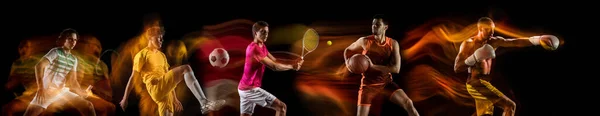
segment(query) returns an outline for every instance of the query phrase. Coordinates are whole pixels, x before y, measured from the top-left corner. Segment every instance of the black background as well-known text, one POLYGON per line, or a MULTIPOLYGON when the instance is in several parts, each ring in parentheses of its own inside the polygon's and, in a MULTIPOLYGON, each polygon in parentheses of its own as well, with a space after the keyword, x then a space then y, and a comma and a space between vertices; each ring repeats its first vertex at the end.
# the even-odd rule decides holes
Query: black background
MULTIPOLYGON (((159 13, 167 31, 166 40, 178 39, 188 32, 201 30, 203 25, 212 25, 235 19, 242 18, 255 21, 260 20, 265 20, 273 26, 292 23, 308 23, 320 20, 368 20, 375 14, 383 13, 393 18, 393 28, 388 31, 389 36, 399 39, 403 37, 405 32, 431 19, 441 17, 465 17, 473 19, 483 16, 488 16, 489 11, 499 13, 509 19, 508 24, 523 28, 538 27, 561 36, 567 42, 556 51, 550 52, 534 48, 510 52, 497 59, 497 67, 506 77, 520 104, 516 115, 563 115, 569 113, 592 113, 575 104, 584 103, 578 100, 588 99, 577 97, 591 95, 582 90, 589 86, 583 81, 598 76, 582 76, 595 73, 584 73, 584 68, 576 65, 592 64, 589 58, 585 58, 578 52, 588 52, 577 48, 581 47, 584 40, 593 40, 593 34, 582 32, 588 28, 593 28, 592 23, 595 18, 589 16, 587 9, 593 7, 573 6, 569 8, 557 4, 551 5, 521 5, 517 4, 495 5, 436 5, 403 3, 399 5, 389 6, 377 6, 382 3, 366 3, 359 6, 332 5, 330 6, 322 5, 306 8, 310 6, 292 7, 262 4, 243 7, 211 4, 179 6, 175 5, 164 6, 152 5, 122 5, 113 7, 105 6, 99 6, 89 7, 84 5, 70 6, 23 6, 12 9, 3 8, 4 15, 2 25, 4 29, 2 41, 5 55, 2 64, 3 69, 1 74, 8 75, 12 61, 18 58, 17 48, 21 39, 38 35, 49 35, 58 33, 65 28, 75 28, 82 34, 90 34, 99 38, 104 49, 115 49, 120 44, 110 44, 123 42, 137 35, 143 27, 143 16, 149 13, 159 13), (173 6, 177 8, 166 8, 173 6)), ((276 95, 288 90, 281 87, 288 87, 292 79, 279 79, 264 80, 264 89, 269 90, 288 104, 288 115, 307 115, 302 107, 293 107, 298 104, 293 95, 276 95)), ((384 110, 383 115, 404 115, 402 111, 384 110)), ((276 74, 267 70, 267 76, 276 74)), ((11 99, 3 99, 3 104, 11 99)), ((2 84, 7 79, 1 79, 2 84)))

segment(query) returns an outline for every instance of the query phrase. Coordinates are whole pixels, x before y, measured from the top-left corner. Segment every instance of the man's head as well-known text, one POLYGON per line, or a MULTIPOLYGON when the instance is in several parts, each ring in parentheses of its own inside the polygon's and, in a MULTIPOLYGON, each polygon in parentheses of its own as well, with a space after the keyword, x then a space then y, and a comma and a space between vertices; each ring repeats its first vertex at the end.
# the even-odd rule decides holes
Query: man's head
POLYGON ((269 31, 269 27, 268 29, 269 24, 267 22, 263 21, 259 21, 255 23, 254 22, 252 29, 254 39, 258 41, 259 42, 265 42, 267 40, 269 31))
POLYGON ((486 37, 493 36, 494 33, 495 25, 492 19, 488 17, 483 17, 478 20, 477 27, 478 31, 481 36, 486 37))
POLYGON ((150 46, 158 48, 161 48, 162 46, 163 40, 163 36, 165 32, 165 31, 162 27, 158 27, 158 26, 156 27, 152 27, 148 29, 147 29, 145 33, 148 39, 149 45, 150 46))
POLYGON ((386 34, 385 33, 386 29, 387 31, 388 25, 388 21, 386 17, 383 16, 385 15, 380 14, 373 16, 372 29, 372 33, 376 35, 386 34))
POLYGON ((64 48, 69 49, 73 49, 75 46, 79 38, 79 35, 76 30, 69 28, 64 30, 60 33, 60 34, 57 41, 57 45, 62 46, 64 48))
POLYGON ((100 42, 96 37, 89 35, 82 35, 78 38, 80 38, 78 42, 78 46, 74 47, 76 48, 73 48, 83 54, 81 55, 90 56, 99 57, 102 51, 102 46, 100 42))
POLYGON ((23 40, 19 45, 19 54, 22 56, 27 56, 31 54, 31 44, 32 44, 30 40, 23 40))

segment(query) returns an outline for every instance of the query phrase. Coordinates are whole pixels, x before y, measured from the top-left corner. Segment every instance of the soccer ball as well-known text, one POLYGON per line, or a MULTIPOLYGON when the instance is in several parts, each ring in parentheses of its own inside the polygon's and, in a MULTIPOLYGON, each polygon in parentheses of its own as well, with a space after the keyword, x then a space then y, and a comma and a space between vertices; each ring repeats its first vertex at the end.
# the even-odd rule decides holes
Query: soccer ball
POLYGON ((209 58, 209 60, 210 64, 214 67, 222 68, 226 66, 228 63, 230 58, 229 57, 228 53, 225 49, 221 48, 216 48, 210 53, 209 58))

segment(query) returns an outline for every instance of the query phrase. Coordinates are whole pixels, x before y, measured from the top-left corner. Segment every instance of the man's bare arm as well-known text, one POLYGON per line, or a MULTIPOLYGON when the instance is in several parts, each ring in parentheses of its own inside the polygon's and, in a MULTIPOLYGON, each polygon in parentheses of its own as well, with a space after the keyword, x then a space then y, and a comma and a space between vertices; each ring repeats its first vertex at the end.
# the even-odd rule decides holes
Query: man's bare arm
POLYGON ((264 57, 258 61, 262 63, 263 64, 264 64, 269 68, 275 71, 284 71, 294 69, 293 65, 279 63, 275 62, 269 58, 268 57, 264 57))
POLYGON ((273 62, 277 62, 277 59, 270 53, 268 53, 268 58, 270 58, 273 62))
MULTIPOLYGON (((87 97, 87 93, 81 88, 80 83, 79 84, 77 77, 78 79, 77 74, 78 76, 76 69, 73 69, 73 70, 69 72, 70 77, 69 78, 70 84, 69 84, 73 89, 75 92, 81 96, 87 97)), ((77 68, 76 66, 75 68, 77 68)))
POLYGON ((265 65, 269 68, 275 71, 284 71, 294 69, 293 65, 278 63, 271 59, 269 55, 271 54, 269 52, 266 57, 260 57, 259 54, 260 54, 256 48, 253 52, 255 52, 253 56, 255 60, 257 60, 261 63, 265 65))
POLYGON ((11 67, 11 69, 8 80, 7 79, 7 84, 5 85, 5 89, 11 91, 18 85, 19 85, 20 79, 19 81, 19 77, 16 77, 15 71, 18 66, 14 62, 11 67))
POLYGON ((502 47, 524 47, 533 46, 532 41, 531 43, 530 38, 510 38, 508 39, 498 36, 493 39, 492 39, 491 43, 493 46, 502 47))
POLYGON ((46 58, 42 58, 35 66, 35 74, 36 80, 38 87, 38 89, 42 89, 44 87, 43 84, 43 76, 45 69, 46 66, 49 65, 50 61, 46 58))
POLYGON ((556 36, 552 35, 543 35, 539 36, 534 36, 526 38, 516 38, 506 39, 499 36, 494 39, 493 44, 495 44, 495 46, 506 47, 520 47, 535 46, 539 45, 545 48, 545 49, 554 50, 559 46, 560 42, 560 41, 556 36))
POLYGON ((362 37, 360 38, 349 46, 344 50, 344 59, 346 64, 350 57, 354 55, 354 54, 358 54, 362 52, 364 50, 363 46, 364 42, 362 41, 364 41, 364 37, 362 37))
POLYGON ((130 76, 127 84, 125 90, 124 95, 122 99, 125 100, 127 100, 132 89, 132 81, 135 77, 139 75, 139 72, 134 70, 133 69, 131 76, 130 76))
POLYGON ((468 65, 465 64, 465 62, 466 58, 470 55, 464 52, 464 51, 469 48, 466 48, 466 41, 463 41, 460 46, 458 55, 456 56, 455 61, 454 67, 454 71, 458 73, 458 72, 462 72, 467 70, 468 69, 468 65))

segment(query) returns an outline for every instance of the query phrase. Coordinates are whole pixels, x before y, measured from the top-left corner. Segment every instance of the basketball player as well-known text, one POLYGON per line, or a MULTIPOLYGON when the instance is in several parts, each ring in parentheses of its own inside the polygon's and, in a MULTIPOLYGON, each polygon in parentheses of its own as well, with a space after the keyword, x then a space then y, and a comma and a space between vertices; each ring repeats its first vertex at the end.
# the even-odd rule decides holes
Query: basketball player
POLYGON ((495 26, 493 20, 487 17, 483 17, 478 20, 477 26, 478 30, 477 35, 462 42, 460 48, 459 52, 455 60, 455 64, 454 68, 455 72, 459 72, 468 71, 469 75, 466 85, 469 94, 475 99, 476 105, 476 116, 487 115, 493 115, 494 105, 501 107, 504 111, 503 116, 513 116, 516 108, 516 104, 493 86, 489 82, 491 77, 489 76, 492 64, 492 59, 496 58, 495 49, 499 47, 524 47, 534 45, 541 45, 545 48, 553 50, 557 48, 559 44, 559 40, 555 36, 549 35, 535 36, 527 38, 511 39, 506 39, 499 36, 493 36, 495 26))
POLYGON ((204 114, 208 112, 217 110, 224 105, 225 100, 209 101, 204 94, 201 87, 196 78, 193 71, 189 65, 182 65, 169 70, 169 65, 167 62, 166 56, 160 50, 164 38, 162 38, 164 31, 162 27, 153 27, 146 30, 146 34, 149 34, 148 46, 137 53, 133 60, 133 71, 126 87, 124 96, 120 102, 122 109, 125 110, 127 103, 127 99, 132 88, 132 79, 136 79, 137 76, 141 76, 148 92, 153 100, 158 106, 158 112, 160 116, 166 116, 173 115, 174 111, 179 111, 183 110, 180 102, 177 98, 174 89, 180 82, 184 81, 195 97, 201 104, 201 112, 204 114))
POLYGON ((391 73, 399 73, 401 64, 401 59, 398 42, 395 40, 386 36, 385 33, 388 27, 388 21, 383 17, 385 16, 379 14, 374 16, 372 24, 372 35, 360 38, 344 50, 344 58, 347 65, 350 57, 355 54, 362 54, 367 56, 371 65, 366 72, 362 73, 362 78, 359 92, 357 114, 359 116, 366 116, 368 115, 372 99, 378 94, 384 91, 393 91, 389 98, 394 103, 399 105, 405 109, 410 116, 417 116, 419 115, 416 109, 413 105, 412 101, 398 85, 393 82, 391 73))
POLYGON ((271 55, 267 49, 265 43, 268 37, 269 30, 268 23, 263 21, 258 21, 253 25, 252 30, 254 38, 254 41, 249 44, 246 50, 246 55, 243 75, 238 87, 238 90, 240 98, 240 110, 241 116, 249 116, 253 114, 254 108, 257 105, 270 108, 276 110, 276 116, 285 116, 287 107, 285 103, 276 98, 275 96, 261 88, 262 79, 264 74, 265 66, 273 70, 278 71, 295 70, 299 70, 303 60, 299 61, 296 65, 284 64, 278 63, 276 58, 271 55))
POLYGON ((59 38, 56 43, 61 46, 52 49, 35 65, 35 75, 38 86, 37 92, 34 98, 28 106, 24 114, 26 116, 35 116, 40 114, 51 104, 61 104, 70 103, 75 106, 78 110, 83 112, 83 115, 95 116, 93 104, 85 99, 90 92, 90 88, 88 88, 87 92, 80 88, 80 84, 77 80, 77 70, 78 60, 71 52, 75 46, 79 38, 77 31, 69 28, 64 30, 60 33, 59 38))

